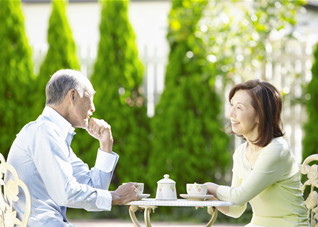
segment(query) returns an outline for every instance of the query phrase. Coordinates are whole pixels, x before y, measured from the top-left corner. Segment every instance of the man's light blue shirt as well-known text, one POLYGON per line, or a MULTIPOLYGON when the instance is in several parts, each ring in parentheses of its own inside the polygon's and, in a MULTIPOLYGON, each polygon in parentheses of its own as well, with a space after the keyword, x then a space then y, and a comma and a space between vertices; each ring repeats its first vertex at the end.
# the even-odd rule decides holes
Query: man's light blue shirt
MULTIPOLYGON (((107 190, 111 181, 112 175, 118 160, 118 155, 115 153, 108 153, 98 150, 95 166, 90 170, 88 166, 75 155, 70 146, 74 134, 74 129, 69 122, 53 109, 46 106, 43 112, 36 121, 31 122, 24 126, 17 136, 10 150, 8 157, 8 162, 15 167, 19 176, 27 186, 30 192, 32 205, 28 226, 34 227, 38 227, 74 226, 66 220, 66 207, 77 208, 82 208, 89 211, 111 210, 112 198, 111 193, 107 190)), ((16 205, 16 209, 19 215, 23 214, 24 202, 23 200, 16 205)))

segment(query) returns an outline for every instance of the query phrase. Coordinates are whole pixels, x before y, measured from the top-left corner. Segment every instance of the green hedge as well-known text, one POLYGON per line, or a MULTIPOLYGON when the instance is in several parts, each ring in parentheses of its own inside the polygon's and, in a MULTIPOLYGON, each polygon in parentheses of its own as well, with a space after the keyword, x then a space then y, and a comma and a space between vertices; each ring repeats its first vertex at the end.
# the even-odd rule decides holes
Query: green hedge
POLYGON ((79 70, 80 68, 78 60, 76 54, 76 48, 74 40, 72 36, 72 31, 68 22, 66 14, 66 2, 63 0, 53 0, 51 4, 52 9, 51 14, 49 19, 47 39, 49 47, 46 55, 40 67, 39 74, 36 81, 37 85, 37 94, 36 98, 37 102, 37 114, 41 113, 45 105, 45 87, 52 74, 58 70, 68 68, 79 70))
POLYGON ((209 83, 214 75, 209 74, 209 65, 206 59, 206 52, 202 41, 195 35, 198 28, 197 24, 200 19, 208 1, 176 0, 172 2, 172 8, 169 17, 169 29, 168 38, 170 46, 169 62, 166 70, 165 83, 165 88, 155 109, 155 115, 152 120, 152 147, 150 155, 148 170, 148 182, 154 197, 157 185, 156 182, 162 178, 165 173, 168 173, 172 179, 176 181, 178 194, 185 193, 185 184, 189 182, 195 182, 202 183, 208 181, 214 181, 218 173, 221 177, 229 163, 230 155, 227 148, 229 140, 227 136, 223 131, 223 121, 220 115, 221 111, 221 104, 213 83, 209 83))
POLYGON ((33 97, 32 95, 34 91, 34 80, 32 56, 32 52, 27 39, 24 26, 24 19, 21 8, 21 4, 19 0, 14 1, 0 0, 0 85, 0 144, 1 152, 6 157, 12 143, 16 135, 25 123, 31 120, 33 116, 32 109, 34 106, 33 97))
POLYGON ((150 132, 149 123, 149 119, 146 112, 146 100, 143 93, 142 88, 144 72, 144 66, 139 58, 135 34, 128 18, 128 1, 101 1, 102 7, 100 27, 100 40, 98 48, 98 53, 91 80, 96 91, 96 94, 94 99, 96 108, 95 116, 104 119, 111 125, 114 142, 113 150, 121 156, 113 178, 113 184, 117 185, 127 181, 144 182, 147 171, 147 167, 148 153, 150 149, 149 136, 150 132))

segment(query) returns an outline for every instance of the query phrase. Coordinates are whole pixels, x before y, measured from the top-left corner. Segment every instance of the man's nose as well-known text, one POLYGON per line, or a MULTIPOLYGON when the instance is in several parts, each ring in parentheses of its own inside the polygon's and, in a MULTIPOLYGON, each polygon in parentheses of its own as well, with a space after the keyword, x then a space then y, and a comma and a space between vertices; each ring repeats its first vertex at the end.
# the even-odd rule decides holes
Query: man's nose
POLYGON ((92 103, 91 107, 91 111, 92 113, 95 112, 95 107, 93 103, 92 103))

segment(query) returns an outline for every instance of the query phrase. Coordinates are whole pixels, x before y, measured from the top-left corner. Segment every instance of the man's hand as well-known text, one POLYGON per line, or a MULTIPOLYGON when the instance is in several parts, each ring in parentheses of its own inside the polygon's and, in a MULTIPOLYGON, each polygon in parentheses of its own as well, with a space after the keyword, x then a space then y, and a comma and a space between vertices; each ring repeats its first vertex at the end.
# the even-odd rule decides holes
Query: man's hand
POLYGON ((111 191, 112 199, 112 204, 115 205, 122 205, 127 203, 138 199, 137 189, 134 183, 131 182, 123 185, 120 185, 115 191, 111 191))
POLYGON ((111 131, 111 127, 108 123, 103 120, 98 119, 94 118, 90 118, 87 128, 88 133, 95 138, 100 141, 100 149, 106 152, 112 153, 110 152, 112 152, 113 140, 113 139, 111 131))

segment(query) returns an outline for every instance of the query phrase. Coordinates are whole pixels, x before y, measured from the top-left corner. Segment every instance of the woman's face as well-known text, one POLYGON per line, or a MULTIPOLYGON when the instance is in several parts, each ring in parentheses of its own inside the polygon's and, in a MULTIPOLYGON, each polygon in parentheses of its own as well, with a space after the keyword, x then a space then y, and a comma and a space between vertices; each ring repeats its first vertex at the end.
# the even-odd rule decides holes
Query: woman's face
POLYGON ((238 90, 234 95, 230 101, 231 106, 230 109, 230 118, 232 131, 236 134, 244 136, 247 140, 252 141, 258 138, 258 118, 255 110, 252 105, 252 100, 250 94, 245 90, 238 90))

